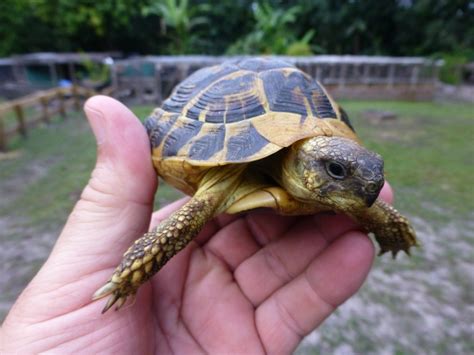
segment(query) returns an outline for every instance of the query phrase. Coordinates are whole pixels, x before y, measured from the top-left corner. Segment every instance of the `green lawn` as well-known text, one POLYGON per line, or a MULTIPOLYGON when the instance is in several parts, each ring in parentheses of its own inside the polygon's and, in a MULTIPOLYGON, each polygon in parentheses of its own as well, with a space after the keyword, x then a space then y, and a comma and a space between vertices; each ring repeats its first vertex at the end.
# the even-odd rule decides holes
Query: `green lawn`
POLYGON ((361 102, 350 101, 342 103, 347 109, 358 132, 368 147, 380 153, 384 158, 387 177, 397 192, 397 205, 403 210, 427 218, 435 219, 447 217, 467 217, 474 209, 474 194, 471 183, 474 175, 474 105, 448 103, 384 102, 361 102), (367 121, 365 113, 369 109, 384 110, 396 113, 397 119, 381 123, 367 121))

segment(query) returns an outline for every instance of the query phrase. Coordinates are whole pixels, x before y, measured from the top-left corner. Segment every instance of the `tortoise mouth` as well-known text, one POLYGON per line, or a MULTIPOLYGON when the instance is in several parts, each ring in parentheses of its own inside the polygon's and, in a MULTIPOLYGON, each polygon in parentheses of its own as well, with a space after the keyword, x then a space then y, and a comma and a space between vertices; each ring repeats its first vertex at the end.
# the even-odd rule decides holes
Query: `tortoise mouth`
POLYGON ((378 196, 378 192, 377 194, 370 194, 366 195, 365 199, 365 203, 368 208, 370 208, 375 202, 378 196))

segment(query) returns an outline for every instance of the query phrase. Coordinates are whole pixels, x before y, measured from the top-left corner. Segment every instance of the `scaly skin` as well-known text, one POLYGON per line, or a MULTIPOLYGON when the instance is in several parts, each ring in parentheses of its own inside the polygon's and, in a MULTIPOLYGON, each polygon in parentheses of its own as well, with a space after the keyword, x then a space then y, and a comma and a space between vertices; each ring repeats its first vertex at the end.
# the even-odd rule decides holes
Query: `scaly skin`
POLYGON ((134 295, 142 284, 148 280, 165 265, 168 261, 188 244, 201 230, 206 222, 213 218, 235 189, 241 179, 241 173, 246 167, 243 165, 237 168, 221 167, 209 170, 202 179, 200 188, 191 200, 152 230, 141 237, 126 251, 120 263, 107 283, 93 294, 93 301, 110 295, 104 308, 103 313, 115 304, 117 310, 123 305, 128 297, 134 295))
POLYGON ((206 222, 213 217, 216 207, 217 198, 205 193, 204 196, 195 197, 155 228, 138 239, 134 243, 125 253, 121 262, 114 272, 110 280, 94 294, 93 299, 96 300, 111 294, 110 298, 104 308, 103 313, 115 304, 118 310, 124 304, 128 296, 134 295, 140 286, 149 279, 165 265, 168 261, 188 244, 200 231, 206 222))
MULTIPOLYGON (((355 142, 348 139, 336 137, 315 137, 303 141, 293 146, 284 159, 282 172, 281 183, 285 190, 302 204, 297 209, 294 204, 277 203, 280 213, 297 214, 306 211, 311 211, 311 205, 315 211, 331 210, 347 214, 355 220, 369 233, 373 233, 381 249, 380 254, 390 251, 394 257, 401 249, 408 254, 410 247, 418 245, 415 233, 408 220, 395 209, 381 200, 376 199, 384 183, 383 172, 383 162, 380 156, 366 149, 355 142), (339 179, 331 179, 328 174, 325 162, 336 161, 345 167, 346 177, 339 179)), ((280 198, 281 202, 287 199, 280 198)))
POLYGON ((363 210, 352 216, 370 233, 373 233, 377 242, 380 246, 379 256, 389 251, 391 252, 394 258, 398 252, 402 250, 409 255, 411 246, 419 246, 417 241, 415 232, 407 219, 399 213, 396 209, 379 199, 378 199, 369 209, 363 210))

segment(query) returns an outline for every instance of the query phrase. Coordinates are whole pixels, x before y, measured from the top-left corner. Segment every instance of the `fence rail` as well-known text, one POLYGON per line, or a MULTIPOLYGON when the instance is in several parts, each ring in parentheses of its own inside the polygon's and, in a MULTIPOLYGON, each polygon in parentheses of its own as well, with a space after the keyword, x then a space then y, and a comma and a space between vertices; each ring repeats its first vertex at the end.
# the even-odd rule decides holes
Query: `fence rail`
MULTIPOLYGON (((351 98, 359 92, 366 98, 379 97, 381 93, 386 93, 387 98, 398 97, 397 92, 408 97, 419 95, 420 92, 428 90, 427 95, 423 95, 424 99, 429 98, 432 93, 437 82, 438 72, 442 62, 419 57, 391 57, 369 56, 344 56, 320 55, 319 56, 301 57, 274 56, 293 64, 325 85, 333 93, 340 97, 351 98), (370 92, 366 90, 369 86, 372 90, 370 92)), ((151 102, 158 104, 170 94, 172 88, 189 75, 200 68, 221 63, 227 59, 234 59, 238 57, 215 56, 147 56, 115 61, 112 70, 112 76, 113 86, 117 89, 119 97, 134 97, 143 102, 151 102)))
POLYGON ((17 134, 26 137, 29 129, 41 123, 50 123, 53 117, 57 115, 66 118, 68 114, 71 110, 80 110, 82 101, 88 97, 93 95, 97 92, 91 89, 75 86, 64 88, 55 88, 48 90, 39 92, 17 99, 0 104, 0 151, 6 151, 8 140, 17 134))

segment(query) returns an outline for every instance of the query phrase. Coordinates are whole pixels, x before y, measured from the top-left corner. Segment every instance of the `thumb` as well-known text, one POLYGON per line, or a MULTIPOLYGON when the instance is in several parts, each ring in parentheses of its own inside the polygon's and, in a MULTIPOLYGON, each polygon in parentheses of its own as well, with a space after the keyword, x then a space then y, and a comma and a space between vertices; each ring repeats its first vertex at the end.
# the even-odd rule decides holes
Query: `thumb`
POLYGON ((34 288, 41 293, 49 293, 59 289, 63 286, 74 284, 74 289, 83 290, 89 300, 93 292, 119 262, 122 255, 132 241, 145 232, 149 224, 152 208, 153 198, 157 182, 156 175, 152 167, 148 137, 143 126, 130 110, 114 99, 103 96, 95 96, 85 103, 85 112, 97 141, 97 162, 90 179, 68 220, 49 258, 28 288, 34 288), (98 281, 90 281, 89 275, 95 275, 98 281))

